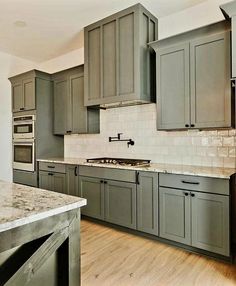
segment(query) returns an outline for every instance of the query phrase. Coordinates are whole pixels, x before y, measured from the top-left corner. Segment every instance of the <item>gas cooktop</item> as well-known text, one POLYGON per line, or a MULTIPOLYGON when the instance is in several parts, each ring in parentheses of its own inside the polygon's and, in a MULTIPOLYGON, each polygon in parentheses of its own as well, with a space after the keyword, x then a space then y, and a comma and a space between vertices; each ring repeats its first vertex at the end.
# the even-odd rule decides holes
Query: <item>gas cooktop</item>
POLYGON ((95 158, 87 159, 87 162, 92 163, 105 164, 109 164, 127 166, 144 166, 142 167, 146 166, 150 166, 150 164, 151 160, 135 159, 117 158, 101 157, 103 158, 95 158))

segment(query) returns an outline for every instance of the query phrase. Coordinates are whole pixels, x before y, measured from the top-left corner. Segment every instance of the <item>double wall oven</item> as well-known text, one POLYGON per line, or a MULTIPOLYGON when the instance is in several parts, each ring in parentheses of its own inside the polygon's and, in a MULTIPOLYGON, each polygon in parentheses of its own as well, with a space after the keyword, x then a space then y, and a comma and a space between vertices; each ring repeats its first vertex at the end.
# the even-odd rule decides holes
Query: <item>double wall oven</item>
POLYGON ((19 116, 13 117, 13 169, 22 170, 31 172, 35 172, 35 115, 27 115, 23 116, 19 116))

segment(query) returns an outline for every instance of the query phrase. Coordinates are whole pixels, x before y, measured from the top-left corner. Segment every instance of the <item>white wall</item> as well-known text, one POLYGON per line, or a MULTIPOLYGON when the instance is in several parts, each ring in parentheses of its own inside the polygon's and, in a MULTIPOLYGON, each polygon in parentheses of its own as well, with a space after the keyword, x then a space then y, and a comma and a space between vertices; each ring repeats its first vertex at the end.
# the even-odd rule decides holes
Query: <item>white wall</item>
POLYGON ((11 117, 12 119, 11 108, 11 88, 10 83, 8 80, 9 77, 31 69, 36 65, 29 61, 9 55, 10 54, 2 53, 0 51, 0 180, 12 181, 12 145, 11 141, 12 135, 12 124, 11 117))

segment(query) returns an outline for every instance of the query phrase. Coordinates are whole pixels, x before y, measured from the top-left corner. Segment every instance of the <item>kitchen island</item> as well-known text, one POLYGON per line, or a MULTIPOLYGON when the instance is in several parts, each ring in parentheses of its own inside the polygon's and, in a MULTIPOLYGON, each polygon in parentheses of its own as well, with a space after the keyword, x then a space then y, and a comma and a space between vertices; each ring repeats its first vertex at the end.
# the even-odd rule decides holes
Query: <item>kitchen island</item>
POLYGON ((86 199, 66 195, 16 184, 0 181, 0 285, 9 286, 43 285, 52 286, 76 286, 80 285, 80 208, 86 204, 86 199))

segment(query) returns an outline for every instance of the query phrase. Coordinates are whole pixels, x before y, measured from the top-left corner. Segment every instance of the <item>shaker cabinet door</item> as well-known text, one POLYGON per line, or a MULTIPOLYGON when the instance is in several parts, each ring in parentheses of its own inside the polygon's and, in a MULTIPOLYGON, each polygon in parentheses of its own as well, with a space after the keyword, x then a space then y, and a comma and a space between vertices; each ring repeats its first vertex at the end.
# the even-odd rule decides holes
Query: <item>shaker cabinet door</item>
POLYGON ((67 115, 67 122, 71 122, 72 128, 72 133, 76 134, 83 133, 87 133, 87 109, 84 105, 84 76, 80 74, 75 74, 77 75, 70 76, 69 80, 70 84, 70 102, 69 100, 70 108, 70 114, 67 115))
POLYGON ((119 225, 131 228, 136 229, 136 184, 123 182, 119 181, 106 180, 104 183, 105 187, 105 221, 113 223, 119 225))
POLYGON ((21 111, 24 108, 24 104, 22 90, 22 81, 20 81, 12 84, 12 111, 15 112, 21 111))
POLYGON ((230 253, 229 246, 229 197, 227 196, 203 193, 191 192, 192 196, 191 198, 192 204, 192 246, 212 252, 220 254, 228 257, 230 253))
POLYGON ((68 195, 79 196, 78 185, 78 166, 74 165, 67 165, 66 170, 66 192, 68 195))
POLYGON ((190 42, 190 56, 191 90, 191 122, 194 128, 215 127, 231 127, 231 105, 230 72, 230 31, 218 34, 198 39, 190 42))
POLYGON ((87 199, 87 205, 81 209, 82 213, 82 214, 88 216, 99 219, 104 219, 104 186, 100 179, 96 178, 89 177, 79 176, 79 196, 84 198, 87 199))
POLYGON ((170 129, 183 129, 190 126, 189 97, 189 43, 183 43, 185 44, 180 44, 170 47, 161 49, 156 52, 157 64, 157 129, 161 130, 162 129, 166 130, 170 129))
MULTIPOLYGON (((36 108, 35 93, 35 78, 29 78, 31 79, 27 79, 23 80, 22 84, 23 86, 23 96, 24 106, 24 110, 33 110, 36 108)), ((41 96, 43 95, 38 95, 41 96)))
POLYGON ((158 173, 143 172, 139 172, 139 183, 137 186, 137 230, 156 235, 158 235, 158 173))
POLYGON ((48 172, 43 171, 39 171, 39 188, 47 190, 51 190, 52 186, 51 181, 51 177, 48 172))
POLYGON ((69 130, 67 126, 67 106, 68 86, 68 82, 66 78, 62 78, 62 79, 54 81, 54 134, 58 135, 62 135, 73 130, 69 130))
POLYGON ((59 173, 53 173, 53 175, 51 177, 52 181, 52 185, 51 190, 59 193, 66 193, 66 179, 65 174, 59 173))
POLYGON ((174 241, 189 245, 191 244, 191 240, 190 217, 190 193, 186 191, 167 188, 159 188, 160 196, 160 237, 168 239, 174 241))

